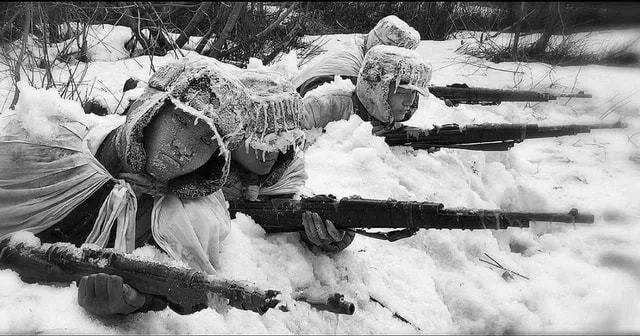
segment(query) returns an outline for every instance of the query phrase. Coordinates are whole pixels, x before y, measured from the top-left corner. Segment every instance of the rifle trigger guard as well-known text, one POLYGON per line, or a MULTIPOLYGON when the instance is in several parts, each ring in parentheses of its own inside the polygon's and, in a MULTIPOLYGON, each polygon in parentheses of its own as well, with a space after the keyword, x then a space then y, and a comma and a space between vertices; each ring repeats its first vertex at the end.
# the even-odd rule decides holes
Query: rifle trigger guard
POLYGON ((358 229, 346 229, 349 231, 353 232, 372 238, 389 241, 389 242, 393 242, 401 239, 408 238, 414 235, 420 229, 414 228, 408 228, 410 229, 405 229, 392 231, 388 232, 369 232, 364 230, 358 229))

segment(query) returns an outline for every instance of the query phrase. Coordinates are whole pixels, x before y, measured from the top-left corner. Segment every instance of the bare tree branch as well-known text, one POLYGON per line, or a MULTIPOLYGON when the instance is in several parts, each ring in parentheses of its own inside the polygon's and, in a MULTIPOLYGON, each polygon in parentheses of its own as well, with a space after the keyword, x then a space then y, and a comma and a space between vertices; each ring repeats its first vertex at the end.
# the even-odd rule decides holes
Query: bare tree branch
POLYGON ((246 7, 247 2, 235 2, 232 11, 222 31, 219 36, 217 36, 216 40, 210 51, 208 56, 216 58, 219 56, 222 47, 226 41, 227 37, 233 29, 238 19, 242 9, 246 7))
POLYGON ((189 39, 193 31, 197 25, 206 16, 209 9, 212 5, 212 2, 202 2, 195 14, 188 24, 184 31, 180 35, 176 41, 177 46, 181 49, 189 39))
MULTIPOLYGON (((261 38, 271 31, 291 13, 291 11, 301 2, 296 2, 290 6, 283 14, 282 12, 276 21, 275 21, 262 31, 255 36, 249 39, 245 44, 253 42, 261 38)), ((220 53, 219 56, 226 56, 234 52, 243 46, 240 44, 236 46, 225 51, 220 53)))
POLYGON ((20 12, 21 11, 16 11, 10 19, 6 22, 4 24, 0 30, 0 36, 4 34, 5 32, 11 25, 15 20, 19 14, 20 12))
POLYGON ((259 39, 261 38, 272 30, 286 18, 293 10, 299 3, 300 2, 295 2, 290 6, 288 7, 286 11, 279 16, 277 20, 272 23, 266 28, 261 32, 256 35, 253 39, 259 39))
POLYGON ((25 12, 25 18, 23 28, 22 46, 20 54, 16 62, 14 72, 14 81, 15 91, 13 99, 9 109, 14 109, 19 97, 20 92, 18 88, 17 84, 20 80, 20 74, 25 51, 27 47, 28 36, 30 32, 32 16, 33 3, 27 1, 25 12))
POLYGON ((513 61, 516 62, 518 61, 518 47, 521 30, 524 14, 524 8, 525 4, 524 2, 520 2, 517 6, 517 10, 518 20, 513 34, 513 38, 512 53, 513 61))

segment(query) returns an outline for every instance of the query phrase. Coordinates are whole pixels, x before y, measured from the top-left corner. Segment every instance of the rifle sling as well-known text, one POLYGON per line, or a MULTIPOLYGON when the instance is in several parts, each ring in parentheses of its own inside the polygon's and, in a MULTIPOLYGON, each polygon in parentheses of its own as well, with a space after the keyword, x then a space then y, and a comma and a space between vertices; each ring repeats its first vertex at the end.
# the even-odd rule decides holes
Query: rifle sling
POLYGON ((369 232, 365 230, 359 229, 345 229, 345 231, 349 231, 366 236, 371 238, 389 241, 389 242, 393 242, 401 239, 408 238, 414 235, 420 229, 416 228, 410 228, 404 229, 391 231, 387 232, 369 232))

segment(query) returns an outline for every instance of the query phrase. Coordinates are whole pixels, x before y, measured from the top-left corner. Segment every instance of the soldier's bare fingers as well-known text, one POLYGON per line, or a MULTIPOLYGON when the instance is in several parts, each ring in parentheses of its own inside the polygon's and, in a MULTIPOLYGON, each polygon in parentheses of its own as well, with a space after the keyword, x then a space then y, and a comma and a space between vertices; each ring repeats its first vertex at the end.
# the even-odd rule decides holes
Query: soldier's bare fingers
POLYGON ((309 241, 316 245, 321 245, 321 242, 318 236, 317 230, 310 212, 306 211, 308 212, 303 213, 303 225, 305 228, 305 233, 309 241))
POLYGON ((306 234, 309 235, 310 233, 310 222, 309 217, 310 217, 308 212, 304 212, 303 214, 302 212, 302 224, 304 228, 306 234))
POLYGON ((342 240, 344 238, 345 232, 346 231, 339 231, 330 220, 326 220, 326 228, 329 235, 334 242, 338 242, 342 240))
POLYGON ((312 213, 311 215, 313 219, 314 225, 315 226, 318 233, 318 236, 321 241, 326 241, 330 239, 325 225, 323 222, 321 217, 316 213, 312 213))

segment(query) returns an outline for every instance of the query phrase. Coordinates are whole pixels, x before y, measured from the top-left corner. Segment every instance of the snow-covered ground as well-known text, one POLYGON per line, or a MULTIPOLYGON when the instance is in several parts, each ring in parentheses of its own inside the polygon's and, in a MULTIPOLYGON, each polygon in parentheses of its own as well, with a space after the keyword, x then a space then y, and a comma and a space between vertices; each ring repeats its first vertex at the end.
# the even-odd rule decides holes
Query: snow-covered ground
MULTIPOLYGON (((357 195, 367 198, 442 202, 448 207, 565 212, 574 207, 596 215, 595 225, 534 224, 532 228, 497 231, 423 230, 411 238, 391 243, 358 236, 346 250, 336 255, 313 254, 300 243, 295 234, 267 235, 251 218, 239 214, 227 239, 223 242, 221 275, 231 278, 250 281, 262 288, 280 289, 286 298, 299 289, 326 293, 341 292, 357 306, 353 316, 317 311, 304 302, 289 306, 290 312, 272 310, 263 315, 235 309, 222 314, 210 308, 185 317, 168 310, 104 319, 89 316, 76 303, 76 284, 61 288, 22 283, 14 271, 0 271, 0 333, 268 333, 272 334, 457 333, 535 333, 640 332, 640 187, 640 115, 640 68, 592 66, 552 68, 542 63, 492 63, 455 53, 461 41, 423 41, 417 51, 434 66, 432 82, 436 85, 465 82, 471 86, 529 89, 558 92, 585 91, 594 95, 592 99, 564 99, 543 103, 504 103, 499 106, 461 105, 452 109, 433 96, 421 99, 419 110, 407 124, 424 127, 442 123, 525 122, 543 124, 613 122, 621 118, 631 126, 622 130, 600 130, 576 136, 525 141, 507 152, 477 152, 444 149, 433 154, 404 148, 389 148, 382 139, 371 135, 371 126, 356 117, 330 124, 305 154, 309 177, 304 193, 330 193, 339 197, 357 195), (504 279, 500 270, 480 261, 487 253, 504 266, 529 278, 504 279)), ((118 111, 124 81, 132 75, 147 81, 150 75, 149 57, 113 60, 114 53, 106 48, 92 51, 95 60, 86 65, 85 89, 95 83, 92 95, 101 95, 112 111, 118 111)), ((333 35, 325 48, 349 47, 357 35, 333 35)), ((11 82, 6 77, 0 82, 2 101, 12 101, 11 82)), ((289 72, 295 71, 295 59, 287 56, 277 68, 289 72)), ((61 64, 53 71, 57 81, 64 81, 69 72, 61 64)), ((174 55, 152 58, 156 68, 174 59, 174 55)), ((640 36, 640 30, 619 31, 630 39, 640 36)), ((38 92, 27 97, 35 100, 38 92)))

